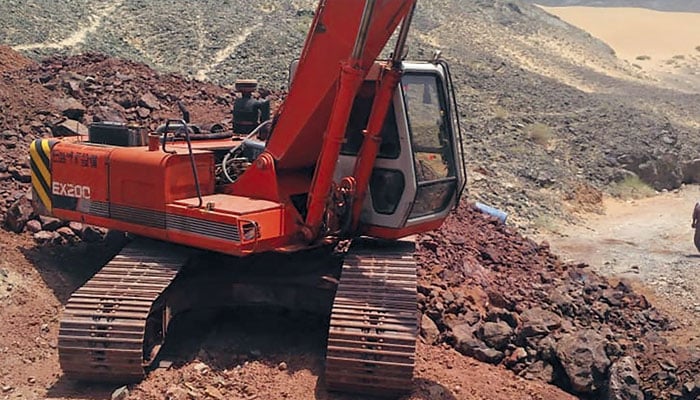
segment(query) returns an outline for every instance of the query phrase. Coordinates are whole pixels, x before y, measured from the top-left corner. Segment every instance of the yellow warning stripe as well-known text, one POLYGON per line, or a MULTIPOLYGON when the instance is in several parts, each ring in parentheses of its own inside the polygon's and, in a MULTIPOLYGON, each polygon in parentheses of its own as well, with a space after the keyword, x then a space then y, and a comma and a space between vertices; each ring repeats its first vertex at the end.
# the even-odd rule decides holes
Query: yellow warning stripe
POLYGON ((48 211, 52 211, 52 204, 50 199, 38 180, 35 174, 32 171, 32 184, 35 192, 39 197, 42 203, 48 211))
POLYGON ((41 174, 41 175, 45 183, 51 183, 51 174, 49 170, 47 164, 46 166, 37 151, 43 151, 43 154, 47 156, 50 160, 50 149, 43 149, 48 146, 48 141, 41 140, 42 149, 40 150, 36 148, 36 141, 33 141, 30 146, 30 156, 32 160, 41 174))
POLYGON ((50 148, 49 141, 39 139, 34 141, 30 144, 31 176, 32 185, 35 192, 46 209, 50 212, 52 209, 52 203, 50 194, 51 178, 50 166, 46 164, 46 160, 50 162, 50 148), (40 142, 39 147, 37 146, 37 142, 40 142))

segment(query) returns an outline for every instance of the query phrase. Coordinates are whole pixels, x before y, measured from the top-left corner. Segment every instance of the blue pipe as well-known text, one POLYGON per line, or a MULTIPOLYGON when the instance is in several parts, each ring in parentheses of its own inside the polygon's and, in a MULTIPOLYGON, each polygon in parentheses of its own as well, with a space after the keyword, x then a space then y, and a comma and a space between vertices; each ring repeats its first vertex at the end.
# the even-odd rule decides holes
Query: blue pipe
POLYGON ((479 202, 475 202, 475 207, 480 211, 484 213, 494 217, 505 225, 508 214, 503 211, 479 202))

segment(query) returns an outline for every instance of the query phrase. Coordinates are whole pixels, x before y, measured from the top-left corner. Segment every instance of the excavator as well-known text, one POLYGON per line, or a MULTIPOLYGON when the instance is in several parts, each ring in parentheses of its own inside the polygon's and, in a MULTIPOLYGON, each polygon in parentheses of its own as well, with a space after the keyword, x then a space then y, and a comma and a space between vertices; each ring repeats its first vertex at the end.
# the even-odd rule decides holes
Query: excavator
POLYGON ((202 132, 194 128, 185 105, 179 103, 183 118, 170 120, 148 136, 120 123, 92 124, 88 135, 65 138, 41 138, 29 146, 34 204, 43 214, 129 233, 133 239, 68 299, 61 317, 58 342, 60 365, 66 377, 78 380, 127 383, 141 380, 155 366, 173 316, 206 304, 272 305, 330 314, 324 377, 329 390, 398 397, 411 389, 418 327, 415 235, 438 228, 460 200, 466 177, 457 107, 448 64, 437 55, 426 61, 405 61, 407 37, 417 0, 320 0, 299 58, 291 64, 289 93, 271 120, 263 122, 247 136, 202 132), (391 40, 395 46, 386 59, 378 59, 391 40), (256 134, 265 128, 265 141, 256 134))

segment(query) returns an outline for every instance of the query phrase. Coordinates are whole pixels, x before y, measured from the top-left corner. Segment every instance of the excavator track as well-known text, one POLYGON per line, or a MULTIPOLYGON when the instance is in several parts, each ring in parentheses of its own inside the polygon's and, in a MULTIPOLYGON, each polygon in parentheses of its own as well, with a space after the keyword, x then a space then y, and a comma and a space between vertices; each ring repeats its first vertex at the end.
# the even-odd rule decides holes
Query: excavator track
POLYGON ((364 240, 353 244, 345 259, 331 315, 327 349, 325 378, 328 389, 384 396, 398 396, 411 390, 417 337, 416 264, 413 255, 415 248, 414 242, 401 242, 390 245, 381 245, 364 240))
POLYGON ((162 344, 170 317, 162 295, 187 261, 187 255, 175 246, 148 240, 141 240, 130 243, 85 284, 76 291, 67 302, 60 324, 58 343, 59 351, 59 361, 66 377, 77 380, 110 381, 124 383, 137 381, 145 377, 145 371, 153 362, 162 344))

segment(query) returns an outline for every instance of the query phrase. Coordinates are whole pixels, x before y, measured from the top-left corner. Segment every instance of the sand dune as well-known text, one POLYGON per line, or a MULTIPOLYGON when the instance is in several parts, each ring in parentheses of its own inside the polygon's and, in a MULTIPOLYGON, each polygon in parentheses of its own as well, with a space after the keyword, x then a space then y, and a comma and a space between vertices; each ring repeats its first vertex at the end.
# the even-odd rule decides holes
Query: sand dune
POLYGON ((637 8, 606 8, 584 7, 541 7, 548 12, 571 24, 581 28, 610 45, 621 58, 632 59, 642 55, 646 55, 655 58, 670 58, 677 55, 700 55, 696 47, 700 47, 700 13, 663 12, 637 8))
POLYGON ((575 6, 571 7, 549 7, 539 6, 549 13, 557 16, 563 20, 588 32, 593 36, 603 41, 613 48, 619 58, 626 60, 662 80, 690 86, 700 91, 700 13, 664 12, 638 8, 626 8, 618 7, 604 8, 575 6))

